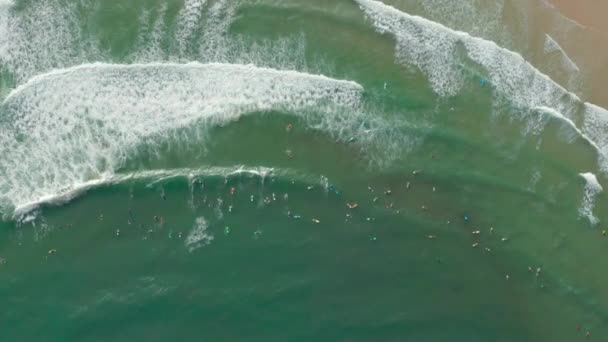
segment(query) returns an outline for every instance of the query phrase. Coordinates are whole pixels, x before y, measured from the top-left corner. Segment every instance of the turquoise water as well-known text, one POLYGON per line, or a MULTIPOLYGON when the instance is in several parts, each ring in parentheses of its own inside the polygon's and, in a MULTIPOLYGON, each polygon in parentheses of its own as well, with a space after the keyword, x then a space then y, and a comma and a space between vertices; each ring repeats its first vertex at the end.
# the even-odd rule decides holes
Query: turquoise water
POLYGON ((2 340, 194 340, 567 341, 608 336, 608 298, 605 293, 607 199, 603 193, 608 167, 608 112, 587 102, 585 78, 558 43, 567 24, 548 8, 543 13, 554 24, 541 33, 518 1, 387 1, 211 1, 0 1, 0 291, 2 340))

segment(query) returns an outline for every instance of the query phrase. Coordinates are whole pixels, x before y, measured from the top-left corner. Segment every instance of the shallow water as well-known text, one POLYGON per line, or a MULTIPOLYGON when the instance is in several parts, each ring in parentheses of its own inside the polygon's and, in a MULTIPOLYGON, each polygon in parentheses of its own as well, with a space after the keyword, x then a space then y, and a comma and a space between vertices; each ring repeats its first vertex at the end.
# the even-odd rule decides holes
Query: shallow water
POLYGON ((608 185, 608 114, 590 84, 595 84, 585 56, 565 52, 590 34, 544 3, 514 1, 293 1, 101 1, 0 1, 0 207, 0 297, 3 340, 183 340, 188 339, 241 340, 574 341, 588 333, 596 340, 608 336, 608 298, 606 294, 606 199, 602 187, 608 185))

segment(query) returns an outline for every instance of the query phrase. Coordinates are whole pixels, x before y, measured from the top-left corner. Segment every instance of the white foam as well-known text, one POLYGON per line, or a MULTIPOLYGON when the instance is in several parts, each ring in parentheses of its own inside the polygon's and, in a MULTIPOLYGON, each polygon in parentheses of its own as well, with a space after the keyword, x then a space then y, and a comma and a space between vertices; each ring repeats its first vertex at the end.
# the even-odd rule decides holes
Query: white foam
POLYGON ((178 15, 176 34, 179 46, 180 54, 184 55, 186 50, 196 31, 200 27, 200 23, 203 12, 203 7, 207 0, 186 0, 178 15))
POLYGON ((586 103, 584 104, 585 113, 582 131, 587 136, 594 141, 600 152, 599 155, 599 162, 602 173, 608 173, 608 110, 592 104, 586 103))
MULTIPOLYGON (((576 130, 584 133, 586 138, 592 140, 594 146, 598 147, 600 168, 608 172, 608 143, 605 132, 608 124, 603 113, 605 110, 593 105, 583 103, 575 94, 569 92, 564 88, 536 69, 519 54, 501 47, 490 41, 470 36, 467 32, 454 31, 438 23, 416 16, 410 15, 376 0, 355 0, 379 32, 392 34, 397 42, 396 57, 401 63, 413 65, 426 74, 433 89, 439 96, 453 96, 463 89, 466 79, 472 75, 459 63, 458 56, 460 51, 465 52, 467 58, 482 68, 480 77, 487 77, 496 101, 518 108, 522 115, 534 115, 537 108, 549 109, 577 127, 576 122, 585 121, 584 127, 576 130)), ((533 124, 539 120, 528 117, 533 124)))
POLYGON ((593 173, 581 173, 580 176, 584 178, 586 182, 583 198, 581 205, 579 209, 579 215, 588 219, 591 224, 595 225, 599 223, 599 219, 593 214, 593 210, 595 206, 595 202, 597 195, 603 191, 603 188, 593 173))
MULTIPOLYGON (((469 32, 470 34, 500 42, 503 44, 510 44, 512 40, 503 23, 504 17, 506 15, 504 0, 483 1, 475 0, 413 0, 406 3, 416 2, 425 10, 415 13, 420 13, 419 15, 457 30, 469 32)), ((522 16, 526 14, 525 11, 521 11, 518 15, 522 16)), ((522 24, 526 25, 525 19, 522 24)))
MULTIPOLYGON (((79 4, 75 2, 64 2, 58 3, 52 0, 38 0, 29 2, 17 11, 0 11, 0 54, 0 65, 9 70, 17 82, 21 82, 39 72, 68 65, 78 64, 97 58, 101 55, 96 41, 85 39, 79 15, 79 4)), ((97 4, 88 4, 87 10, 94 12, 97 4)))
MULTIPOLYGON (((14 4, 9 0, 0 0, 0 72, 4 68, 8 61, 10 37, 9 36, 9 29, 10 7, 14 4)), ((3 83, 0 79, 0 98, 1 100, 6 90, 3 89, 3 83)))
POLYGON ((186 238, 185 243, 184 243, 189 252, 192 252, 197 249, 204 246, 209 245, 214 238, 213 234, 208 231, 208 224, 205 218, 201 216, 201 217, 196 218, 193 227, 186 238))
POLYGON ((134 52, 132 57, 133 61, 140 63, 157 62, 161 62, 166 59, 165 52, 162 48, 163 39, 166 32, 165 17, 168 6, 168 2, 162 2, 154 14, 154 20, 151 26, 150 24, 151 18, 153 15, 152 11, 145 9, 140 16, 139 21, 140 30, 134 45, 134 52))
POLYGON ((275 110, 299 115, 311 126, 337 136, 355 134, 365 115, 357 110, 363 88, 355 82, 336 80, 322 76, 243 65, 189 63, 185 64, 156 63, 129 65, 89 64, 55 71, 35 77, 10 93, 0 108, 3 113, 0 129, 0 206, 4 212, 62 194, 70 194, 76 190, 103 183, 120 169, 137 148, 144 146, 153 151, 158 144, 197 137, 183 137, 179 129, 195 127, 198 135, 205 128, 223 124, 236 119, 242 114, 275 110))

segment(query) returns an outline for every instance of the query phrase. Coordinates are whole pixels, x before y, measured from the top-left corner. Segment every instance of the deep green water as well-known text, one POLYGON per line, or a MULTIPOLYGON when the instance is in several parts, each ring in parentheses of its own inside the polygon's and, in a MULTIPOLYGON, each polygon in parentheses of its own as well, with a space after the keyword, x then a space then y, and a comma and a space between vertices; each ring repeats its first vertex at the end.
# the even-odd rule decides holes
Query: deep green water
POLYGON ((390 1, 399 11, 372 0, 300 1, 144 0, 124 1, 0 1, 0 213, 0 339, 4 341, 243 341, 567 341, 608 339, 607 253, 606 198, 592 180, 607 185, 607 111, 585 103, 585 86, 572 82, 565 65, 552 63, 554 50, 541 59, 530 52, 538 43, 518 11, 519 1, 434 1, 390 1), (544 59, 547 64, 525 63, 544 59))

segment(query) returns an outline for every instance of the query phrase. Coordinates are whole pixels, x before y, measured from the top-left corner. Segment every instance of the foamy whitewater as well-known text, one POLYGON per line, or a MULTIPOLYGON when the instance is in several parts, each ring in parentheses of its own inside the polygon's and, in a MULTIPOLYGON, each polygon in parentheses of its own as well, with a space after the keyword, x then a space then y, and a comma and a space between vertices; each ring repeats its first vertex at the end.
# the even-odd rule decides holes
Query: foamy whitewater
POLYGON ((100 64, 84 65, 35 77, 9 94, 1 106, 0 151, 4 161, 0 164, 0 203, 4 212, 70 192, 82 186, 111 179, 136 149, 145 146, 153 150, 155 145, 182 139, 179 129, 198 127, 187 139, 203 140, 205 129, 227 123, 246 113, 270 111, 280 111, 303 116, 311 125, 335 134, 354 134, 360 119, 356 114, 362 90, 361 86, 353 82, 336 80, 321 76, 242 65, 210 64, 181 64, 118 65, 100 64))
POLYGON ((212 234, 207 231, 208 224, 205 218, 201 216, 201 217, 196 218, 195 222, 184 243, 186 248, 191 252, 195 251, 197 249, 206 245, 210 244, 214 237, 212 234))
MULTIPOLYGON (((575 124, 586 137, 593 141, 598 150, 598 164, 603 172, 608 173, 608 143, 605 132, 608 127, 608 110, 581 101, 576 95, 571 93, 535 68, 520 55, 514 52, 500 47, 494 42, 471 36, 467 32, 454 31, 438 23, 402 12, 393 7, 374 0, 355 0, 380 33, 389 33, 396 38, 396 58, 401 63, 415 66, 426 74, 433 89, 438 95, 446 97, 456 95, 472 77, 483 81, 487 80, 493 92, 497 106, 513 106, 523 111, 522 115, 535 116, 538 108, 550 108, 575 124), (460 59, 463 51, 467 60, 460 59)), ((532 122, 536 122, 536 118, 527 118, 532 122)))
POLYGON ((583 177, 586 183, 584 190, 583 200, 579 211, 580 216, 588 219, 591 224, 595 225, 599 223, 599 219, 593 214, 593 210, 595 206, 595 202, 596 198, 603 190, 603 188, 598 181, 596 177, 593 173, 581 173, 580 176, 583 177))

